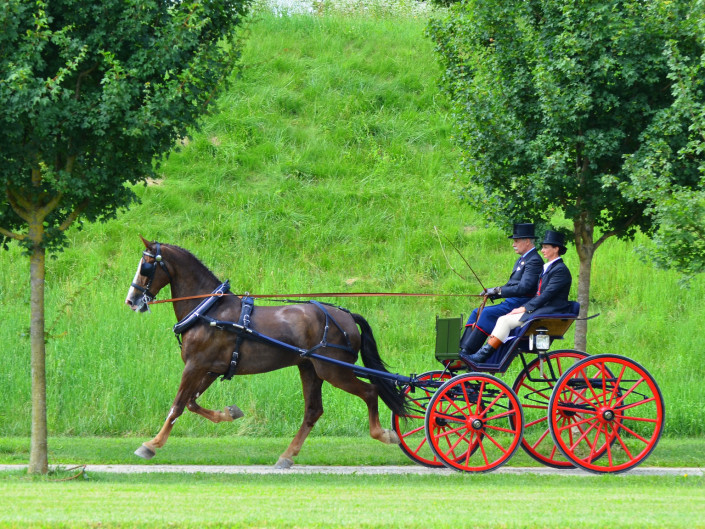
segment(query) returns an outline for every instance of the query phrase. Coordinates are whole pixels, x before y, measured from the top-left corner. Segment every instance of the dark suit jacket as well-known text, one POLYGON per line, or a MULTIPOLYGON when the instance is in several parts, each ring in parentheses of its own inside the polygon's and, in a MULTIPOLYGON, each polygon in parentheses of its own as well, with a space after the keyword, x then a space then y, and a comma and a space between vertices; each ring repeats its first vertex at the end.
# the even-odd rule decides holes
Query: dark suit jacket
POLYGON ((538 315, 552 313, 564 313, 570 311, 571 305, 568 298, 572 281, 572 277, 568 268, 561 258, 552 264, 546 272, 540 277, 541 287, 541 291, 539 295, 534 296, 531 300, 524 304, 527 312, 522 316, 521 321, 525 321, 538 315))
POLYGON ((506 298, 518 297, 521 298, 528 298, 534 296, 537 290, 539 276, 542 272, 544 263, 535 247, 524 256, 519 257, 515 264, 511 275, 507 283, 501 287, 501 297, 506 298))

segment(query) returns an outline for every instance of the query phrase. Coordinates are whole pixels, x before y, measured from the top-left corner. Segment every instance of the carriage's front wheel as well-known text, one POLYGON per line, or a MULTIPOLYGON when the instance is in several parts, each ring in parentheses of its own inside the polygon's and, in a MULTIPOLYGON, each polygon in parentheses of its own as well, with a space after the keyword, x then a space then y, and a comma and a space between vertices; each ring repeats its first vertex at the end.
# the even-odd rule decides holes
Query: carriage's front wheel
POLYGON ((399 446, 405 455, 417 463, 429 467, 443 467, 443 463, 437 459, 427 442, 424 429, 425 425, 425 416, 427 405, 433 394, 442 382, 451 378, 452 374, 447 371, 430 371, 417 376, 416 378, 421 384, 404 388, 404 393, 409 405, 410 412, 405 417, 392 413, 392 428, 396 433, 400 440, 399 446))
POLYGON ((557 382, 549 402, 549 425, 554 442, 564 455, 576 465, 588 471, 598 473, 615 473, 627 471, 641 463, 655 448, 661 436, 664 420, 664 402, 659 388, 651 374, 638 363, 623 356, 605 354, 585 358, 568 369, 557 382))
POLYGON ((446 382, 435 392, 427 407, 425 421, 425 430, 428 443, 436 457, 447 467, 466 472, 489 472, 499 467, 510 459, 520 444, 524 425, 522 409, 515 392, 502 381, 490 375, 473 372, 457 376, 446 382), (507 417, 514 418, 507 429, 507 417))
MULTIPOLYGON (((557 381, 567 369, 580 360, 588 356, 585 352, 574 350, 556 350, 546 354, 545 359, 535 358, 520 372, 515 381, 512 388, 520 399, 525 419, 524 431, 521 445, 523 450, 535 460, 545 465, 555 468, 574 468, 573 464, 565 458, 553 442, 548 423, 548 405, 552 391, 557 381)), ((511 416, 510 422, 514 420, 511 416)))

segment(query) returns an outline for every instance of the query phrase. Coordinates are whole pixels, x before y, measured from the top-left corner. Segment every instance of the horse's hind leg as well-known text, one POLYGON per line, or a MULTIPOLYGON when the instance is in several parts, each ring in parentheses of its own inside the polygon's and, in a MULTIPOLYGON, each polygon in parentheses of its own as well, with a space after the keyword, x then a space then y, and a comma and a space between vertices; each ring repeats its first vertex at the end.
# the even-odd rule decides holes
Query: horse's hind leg
POLYGON ((298 366, 299 368, 305 404, 305 411, 302 423, 297 433, 287 449, 280 457, 274 468, 290 468, 294 463, 293 458, 298 455, 303 444, 308 435, 317 421, 323 415, 322 394, 322 386, 323 380, 319 378, 310 362, 306 362, 298 366))
POLYGON ((322 362, 317 365, 317 372, 322 378, 336 387, 360 398, 366 403, 368 410, 368 417, 371 437, 386 444, 399 444, 400 440, 394 430, 382 428, 379 417, 378 402, 379 393, 377 389, 373 384, 365 382, 357 378, 353 372, 347 368, 330 365, 330 364, 324 366, 322 362))

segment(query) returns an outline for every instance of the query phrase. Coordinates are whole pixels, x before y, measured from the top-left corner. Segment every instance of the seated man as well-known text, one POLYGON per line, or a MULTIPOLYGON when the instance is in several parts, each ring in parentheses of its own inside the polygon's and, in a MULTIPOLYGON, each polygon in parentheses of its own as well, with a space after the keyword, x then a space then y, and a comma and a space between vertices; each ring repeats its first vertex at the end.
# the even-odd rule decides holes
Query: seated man
POLYGON ((538 288, 535 296, 521 306, 514 309, 506 315, 499 317, 486 344, 476 353, 464 359, 475 364, 484 363, 508 337, 511 330, 522 325, 530 318, 545 314, 569 312, 571 308, 571 304, 568 298, 572 281, 572 275, 560 256, 566 253, 564 234, 548 230, 542 243, 541 252, 546 260, 542 273, 539 279, 538 288))
POLYGON ((475 309, 471 314, 460 342, 459 357, 463 359, 477 352, 484 343, 499 317, 505 314, 529 301, 536 291, 539 277, 543 266, 543 262, 536 249, 534 242, 536 238, 534 223, 514 224, 513 234, 507 238, 512 239, 512 246, 519 257, 514 265, 510 278, 503 286, 484 290, 482 294, 487 295, 493 300, 499 298, 505 298, 503 302, 497 305, 486 307, 482 310, 475 309))

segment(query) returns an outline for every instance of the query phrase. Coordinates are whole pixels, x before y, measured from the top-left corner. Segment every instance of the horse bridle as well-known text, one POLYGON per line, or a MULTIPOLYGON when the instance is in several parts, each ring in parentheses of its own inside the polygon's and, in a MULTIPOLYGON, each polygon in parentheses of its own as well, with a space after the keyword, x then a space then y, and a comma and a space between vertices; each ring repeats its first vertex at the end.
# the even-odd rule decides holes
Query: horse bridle
POLYGON ((170 282, 173 280, 162 257, 161 252, 161 247, 160 243, 156 242, 156 250, 154 254, 146 250, 143 253, 143 260, 139 272, 142 276, 147 277, 147 283, 144 287, 133 282, 131 286, 143 293, 143 297, 146 303, 148 303, 156 298, 156 294, 154 294, 150 291, 154 278, 156 272, 157 266, 161 267, 168 277, 170 282), (154 259, 154 262, 148 262, 144 260, 144 257, 148 257, 154 259))

